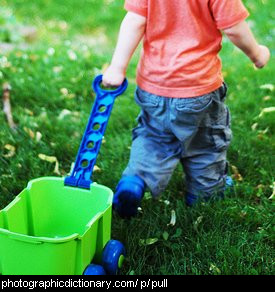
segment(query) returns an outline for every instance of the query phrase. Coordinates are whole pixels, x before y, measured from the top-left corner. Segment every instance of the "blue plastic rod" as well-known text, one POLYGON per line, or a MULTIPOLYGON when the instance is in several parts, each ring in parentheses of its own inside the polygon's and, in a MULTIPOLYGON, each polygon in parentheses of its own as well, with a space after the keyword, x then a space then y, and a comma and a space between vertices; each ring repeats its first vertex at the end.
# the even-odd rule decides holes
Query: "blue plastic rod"
POLYGON ((80 145, 73 170, 71 175, 65 178, 65 185, 70 186, 87 189, 89 189, 92 182, 92 174, 101 145, 102 141, 111 113, 116 97, 117 97, 125 92, 128 86, 128 82, 126 78, 121 86, 114 90, 104 90, 99 86, 102 82, 102 75, 98 75, 94 80, 93 85, 93 89, 96 93, 96 97, 89 120, 80 145))

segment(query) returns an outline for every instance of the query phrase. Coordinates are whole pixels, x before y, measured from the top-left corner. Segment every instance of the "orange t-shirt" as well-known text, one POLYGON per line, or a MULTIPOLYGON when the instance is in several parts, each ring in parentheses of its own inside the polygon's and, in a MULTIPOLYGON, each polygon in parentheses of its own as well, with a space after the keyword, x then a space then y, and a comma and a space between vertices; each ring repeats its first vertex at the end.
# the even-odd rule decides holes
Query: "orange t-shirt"
POLYGON ((163 96, 180 98, 193 97, 203 95, 215 90, 221 86, 223 81, 222 72, 222 65, 218 54, 222 46, 222 35, 221 30, 235 25, 247 18, 249 14, 241 0, 125 0, 125 10, 147 17, 147 22, 140 61, 138 66, 137 83, 140 88, 154 94, 163 96))

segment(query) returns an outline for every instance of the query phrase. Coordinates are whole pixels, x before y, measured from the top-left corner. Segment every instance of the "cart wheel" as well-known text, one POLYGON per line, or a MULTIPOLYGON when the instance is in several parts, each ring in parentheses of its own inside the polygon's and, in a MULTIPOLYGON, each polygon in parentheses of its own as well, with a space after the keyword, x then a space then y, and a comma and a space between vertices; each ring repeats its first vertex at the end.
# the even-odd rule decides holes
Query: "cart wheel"
POLYGON ((106 275, 106 273, 103 267, 99 265, 91 264, 89 265, 88 265, 83 274, 84 275, 106 275))
POLYGON ((104 268, 108 274, 114 275, 118 274, 118 273, 121 268, 126 254, 124 245, 120 242, 116 240, 109 240, 106 245, 103 251, 102 262, 104 268))

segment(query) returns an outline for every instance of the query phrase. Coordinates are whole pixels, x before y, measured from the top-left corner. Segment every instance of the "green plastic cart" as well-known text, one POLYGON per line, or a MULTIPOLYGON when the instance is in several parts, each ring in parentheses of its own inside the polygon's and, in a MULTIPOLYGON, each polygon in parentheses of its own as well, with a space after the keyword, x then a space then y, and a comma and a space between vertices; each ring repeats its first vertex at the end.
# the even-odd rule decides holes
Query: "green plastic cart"
POLYGON ((70 176, 66 178, 48 177, 40 178, 30 181, 27 187, 6 207, 0 211, 0 275, 93 275, 116 274, 121 267, 125 254, 124 246, 118 241, 111 239, 111 222, 113 193, 111 189, 93 182, 91 176, 111 112, 116 97, 122 94, 127 88, 127 80, 117 89, 113 91, 103 90, 100 86, 103 76, 97 76, 92 84, 97 96, 78 153, 74 168, 70 176))

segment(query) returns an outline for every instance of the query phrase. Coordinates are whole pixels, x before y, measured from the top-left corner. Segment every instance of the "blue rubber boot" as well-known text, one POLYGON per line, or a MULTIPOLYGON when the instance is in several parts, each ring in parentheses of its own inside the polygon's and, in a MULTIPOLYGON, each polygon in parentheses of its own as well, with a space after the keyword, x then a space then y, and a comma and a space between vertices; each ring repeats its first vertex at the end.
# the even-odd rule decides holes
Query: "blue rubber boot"
POLYGON ((119 182, 117 186, 115 194, 113 200, 113 207, 118 213, 122 218, 130 218, 136 216, 138 212, 138 207, 140 207, 142 198, 143 198, 146 186, 144 182, 140 177, 136 176, 124 176, 119 182))
MULTIPOLYGON (((191 207, 195 205, 199 200, 199 197, 193 194, 189 193, 187 193, 186 196, 186 202, 187 206, 191 207)), ((226 177, 225 191, 229 192, 233 189, 234 185, 234 183, 233 179, 229 176, 226 177)), ((223 199, 224 197, 224 192, 221 192, 221 194, 218 194, 218 197, 223 199)), ((208 198, 203 198, 203 202, 208 201, 212 198, 210 197, 206 197, 208 198)))
POLYGON ((225 190, 232 190, 233 186, 234 188, 234 183, 233 179, 229 176, 227 176, 226 179, 226 185, 225 190))

